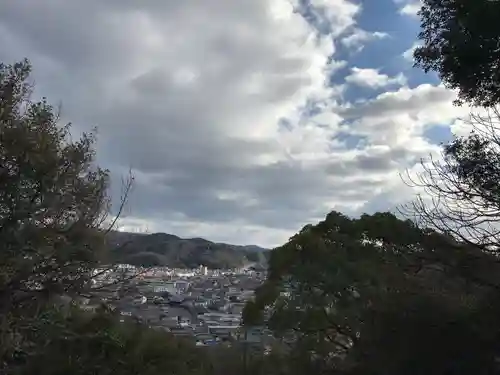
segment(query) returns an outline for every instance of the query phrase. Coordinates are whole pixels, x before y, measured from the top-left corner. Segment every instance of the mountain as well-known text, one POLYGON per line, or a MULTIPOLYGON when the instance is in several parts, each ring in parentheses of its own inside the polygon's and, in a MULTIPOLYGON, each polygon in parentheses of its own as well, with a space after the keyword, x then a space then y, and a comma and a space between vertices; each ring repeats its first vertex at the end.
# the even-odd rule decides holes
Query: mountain
POLYGON ((247 245, 242 247, 245 251, 256 252, 262 252, 270 250, 265 248, 264 248, 254 245, 247 245))
POLYGON ((164 233, 144 234, 113 231, 107 237, 110 261, 114 263, 126 263, 141 266, 162 266, 194 268, 203 265, 209 268, 236 268, 251 264, 266 265, 269 254, 268 250, 254 245, 242 246, 220 243, 215 243, 202 238, 196 238, 184 239, 174 235, 164 233))

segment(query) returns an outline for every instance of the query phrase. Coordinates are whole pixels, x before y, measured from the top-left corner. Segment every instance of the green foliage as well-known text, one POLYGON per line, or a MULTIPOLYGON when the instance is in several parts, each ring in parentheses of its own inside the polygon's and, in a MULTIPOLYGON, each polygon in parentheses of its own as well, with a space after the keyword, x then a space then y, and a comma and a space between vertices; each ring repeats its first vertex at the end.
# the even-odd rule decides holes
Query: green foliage
POLYGON ((423 0, 423 5, 420 13, 422 30, 419 36, 423 43, 422 47, 417 48, 414 54, 416 66, 422 67, 426 71, 436 71, 447 87, 460 90, 458 103, 468 102, 480 106, 493 106, 500 102, 500 71, 499 67, 500 55, 500 28, 498 24, 498 16, 500 12, 500 2, 493 0, 423 0))
POLYGON ((115 315, 105 309, 92 314, 82 312, 77 309, 72 309, 64 314, 57 310, 48 310, 42 315, 36 331, 44 333, 34 339, 39 350, 25 359, 26 363, 19 369, 19 374, 28 374, 37 373, 43 375, 70 374, 80 375, 93 374, 118 374, 122 375, 133 374, 149 375, 166 374, 198 374, 209 361, 190 343, 175 338, 164 332, 156 331, 134 323, 120 323, 115 315))
POLYGON ((108 179, 107 172, 93 166, 94 152, 92 148, 93 136, 84 134, 80 140, 72 142, 69 137, 69 126, 63 127, 58 126, 58 116, 46 101, 33 102, 29 100, 30 88, 27 81, 31 68, 28 61, 9 66, 0 64, 0 272, 0 295, 8 299, 1 302, 3 306, 10 304, 9 300, 22 292, 31 295, 35 285, 37 289, 56 293, 77 291, 83 287, 88 279, 88 272, 98 261, 102 239, 97 229, 107 211, 108 205, 107 189, 108 179))
POLYGON ((12 361, 16 362, 17 353, 31 353, 33 344, 29 331, 38 320, 39 310, 55 296, 62 294, 74 295, 86 288, 91 276, 91 271, 99 262, 104 243, 100 226, 108 211, 109 201, 107 194, 108 173, 94 166, 93 136, 85 133, 77 142, 70 139, 69 126, 60 127, 58 123, 58 115, 45 99, 36 102, 30 101, 31 87, 28 83, 31 67, 28 60, 11 65, 0 64, 0 324, 0 349, 3 366, 8 366, 12 361))
POLYGON ((393 302, 391 307, 383 306, 370 312, 369 317, 372 323, 366 327, 359 341, 350 354, 351 366, 347 372, 355 375, 368 374, 374 375, 421 374, 437 375, 444 374, 490 374, 499 373, 495 359, 498 352, 496 341, 498 337, 498 321, 491 325, 484 324, 484 312, 480 307, 456 309, 451 308, 441 301, 426 298, 422 295, 416 295, 410 300, 393 302))
POLYGON ((36 373, 42 375, 74 374, 79 375, 93 374, 106 375, 166 375, 171 374, 202 375, 251 374, 282 374, 288 359, 279 349, 265 357, 261 351, 239 345, 227 346, 223 344, 214 347, 197 348, 192 341, 180 339, 160 330, 154 330, 132 322, 120 323, 113 312, 103 307, 95 313, 87 313, 75 308, 64 311, 57 309, 48 309, 40 314, 38 322, 32 327, 35 334, 32 338, 36 350, 23 358, 16 369, 12 374, 26 375, 36 373))
POLYGON ((500 207, 500 187, 497 185, 500 178, 500 170, 498 146, 498 140, 495 134, 487 133, 485 131, 478 133, 473 133, 466 137, 461 137, 457 138, 445 146, 444 151, 445 157, 450 161, 448 173, 456 178, 465 186, 469 193, 481 198, 483 204, 488 204, 495 207, 500 207))
POLYGON ((256 324, 268 313, 268 324, 278 337, 289 344, 291 355, 298 361, 292 368, 303 371, 338 371, 356 374, 445 373, 456 373, 457 355, 463 360, 459 365, 464 369, 480 365, 491 370, 494 366, 495 345, 487 325, 473 324, 479 315, 477 311, 483 309, 490 302, 491 290, 483 285, 470 284, 460 271, 471 254, 480 255, 475 248, 470 248, 432 230, 421 230, 410 221, 403 221, 388 213, 365 215, 358 219, 352 219, 333 211, 317 226, 307 226, 286 244, 272 251, 268 281, 256 292, 256 300, 248 304, 245 310, 244 319, 246 325, 256 324), (483 354, 471 354, 471 342, 482 342, 483 354), (448 350, 437 352, 429 349, 429 338, 448 350))

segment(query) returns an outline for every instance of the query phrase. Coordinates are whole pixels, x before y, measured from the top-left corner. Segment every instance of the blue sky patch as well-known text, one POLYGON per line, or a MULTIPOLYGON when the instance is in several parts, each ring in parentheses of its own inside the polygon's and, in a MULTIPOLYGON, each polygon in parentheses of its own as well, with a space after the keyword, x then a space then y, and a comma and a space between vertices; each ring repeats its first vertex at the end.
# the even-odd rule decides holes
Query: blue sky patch
POLYGON ((453 139, 453 135, 449 127, 450 126, 436 125, 435 126, 431 126, 426 129, 423 134, 424 138, 428 140, 432 144, 440 144, 449 142, 453 139))

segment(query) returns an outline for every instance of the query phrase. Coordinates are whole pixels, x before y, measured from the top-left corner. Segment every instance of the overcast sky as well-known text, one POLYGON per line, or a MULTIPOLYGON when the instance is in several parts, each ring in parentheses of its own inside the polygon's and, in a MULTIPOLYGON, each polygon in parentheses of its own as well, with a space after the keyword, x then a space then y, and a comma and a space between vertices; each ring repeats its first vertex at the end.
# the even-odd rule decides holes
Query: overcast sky
POLYGON ((46 96, 55 104, 62 103, 64 119, 72 122, 74 135, 98 126, 97 162, 113 172, 113 191, 119 199, 120 179, 131 167, 135 175, 135 185, 121 228, 127 230, 173 233, 185 237, 200 236, 216 241, 267 246, 280 245, 305 224, 318 221, 333 209, 352 215, 389 209, 411 198, 413 192, 402 183, 398 173, 417 166, 419 159, 439 150, 439 143, 451 138, 457 120, 465 111, 452 106, 455 94, 441 86, 436 77, 412 68, 411 52, 419 29, 418 0, 23 0, 3 1, 0 7, 0 61, 8 63, 27 57, 33 62, 37 94, 46 96))

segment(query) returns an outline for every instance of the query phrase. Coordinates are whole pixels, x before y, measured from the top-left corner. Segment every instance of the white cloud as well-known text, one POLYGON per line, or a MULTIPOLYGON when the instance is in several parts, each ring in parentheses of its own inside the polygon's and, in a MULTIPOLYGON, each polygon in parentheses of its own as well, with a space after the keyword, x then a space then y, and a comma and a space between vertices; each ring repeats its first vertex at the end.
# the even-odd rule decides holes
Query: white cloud
POLYGON ((424 134, 428 128, 437 124, 451 124, 458 118, 465 116, 468 112, 468 108, 456 107, 451 103, 457 95, 442 86, 423 84, 415 88, 402 87, 396 91, 388 92, 379 95, 375 98, 357 107, 344 111, 344 117, 350 120, 349 131, 358 136, 366 137, 370 145, 365 149, 371 152, 385 150, 386 156, 385 160, 391 160, 395 165, 387 168, 399 172, 419 162, 420 158, 426 157, 430 154, 439 155, 439 146, 430 143, 424 134))
POLYGON ((415 49, 421 46, 422 44, 419 42, 415 42, 410 48, 403 52, 402 57, 406 60, 412 62, 413 62, 413 56, 415 49))
POLYGON ((405 15, 406 15, 413 17, 418 17, 418 14, 417 14, 420 10, 422 6, 422 1, 420 0, 394 0, 395 3, 401 6, 399 9, 399 13, 405 15))
POLYGON ((384 39, 389 37, 388 33, 376 31, 377 32, 370 32, 357 28, 355 28, 350 34, 345 37, 341 39, 341 43, 346 47, 355 52, 359 52, 363 49, 365 44, 372 41, 384 39))
POLYGON ((381 74, 377 69, 363 68, 365 69, 354 67, 351 70, 351 74, 345 78, 346 82, 359 86, 373 88, 382 88, 387 86, 396 85, 402 85, 406 84, 406 77, 401 73, 394 77, 391 77, 385 74, 381 74))
POLYGON ((496 129, 498 125, 497 115, 490 109, 485 108, 471 107, 464 104, 463 115, 456 119, 450 126, 450 131, 457 137, 468 136, 471 132, 480 128, 484 130, 484 126, 491 128, 491 126, 496 129))
POLYGON ((406 5, 402 8, 401 8, 400 12, 403 14, 411 16, 416 17, 418 16, 418 12, 421 8, 421 7, 420 3, 416 2, 418 3, 411 3, 406 5))

